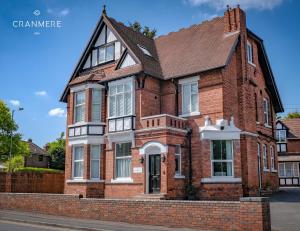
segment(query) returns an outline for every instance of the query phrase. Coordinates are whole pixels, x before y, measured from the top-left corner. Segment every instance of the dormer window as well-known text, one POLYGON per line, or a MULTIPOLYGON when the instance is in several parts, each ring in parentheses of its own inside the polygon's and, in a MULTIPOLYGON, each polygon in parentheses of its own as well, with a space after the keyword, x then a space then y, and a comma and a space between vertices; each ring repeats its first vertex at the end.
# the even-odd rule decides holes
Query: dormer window
POLYGON ((144 47, 139 44, 138 45, 138 46, 143 53, 151 57, 152 57, 151 53, 147 50, 148 49, 144 47))
POLYGON ((123 50, 121 44, 111 30, 105 25, 104 25, 99 36, 96 41, 95 44, 90 53, 83 68, 84 69, 90 68, 98 65, 102 64, 119 59, 122 51, 123 50))

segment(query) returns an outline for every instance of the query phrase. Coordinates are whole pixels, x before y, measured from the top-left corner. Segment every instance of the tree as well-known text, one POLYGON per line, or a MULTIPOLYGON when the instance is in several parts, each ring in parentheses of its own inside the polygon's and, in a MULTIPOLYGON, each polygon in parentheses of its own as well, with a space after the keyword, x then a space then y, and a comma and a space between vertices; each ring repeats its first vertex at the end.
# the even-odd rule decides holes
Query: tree
POLYGON ((133 29, 135 31, 141 33, 147 37, 153 39, 155 37, 157 30, 155 29, 151 29, 147 26, 145 26, 142 30, 142 28, 141 24, 137 21, 133 22, 135 23, 130 23, 129 21, 129 27, 133 29))
POLYGON ((291 119, 296 118, 300 118, 300 113, 297 111, 292 112, 288 113, 286 117, 284 118, 291 119))
POLYGON ((9 109, 5 103, 1 100, 0 101, 0 160, 1 162, 5 162, 9 160, 11 136, 12 133, 12 158, 13 156, 22 155, 28 155, 29 153, 29 149, 28 144, 24 143, 22 140, 22 136, 20 133, 16 133, 16 132, 18 128, 17 124, 12 119, 11 113, 9 109))
POLYGON ((60 137, 54 141, 46 144, 46 151, 50 154, 51 158, 50 167, 54 169, 64 170, 65 166, 65 147, 66 141, 65 143, 64 133, 62 132, 60 137))

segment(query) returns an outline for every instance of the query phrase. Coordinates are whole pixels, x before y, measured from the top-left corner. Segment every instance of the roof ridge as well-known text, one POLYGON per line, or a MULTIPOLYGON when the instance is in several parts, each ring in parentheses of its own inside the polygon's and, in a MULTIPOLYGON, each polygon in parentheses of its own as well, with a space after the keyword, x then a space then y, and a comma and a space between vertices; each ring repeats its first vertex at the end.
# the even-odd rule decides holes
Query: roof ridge
POLYGON ((154 39, 154 41, 155 41, 163 37, 166 37, 172 34, 180 32, 191 29, 191 28, 199 26, 202 26, 208 23, 211 23, 213 21, 219 20, 224 17, 222 16, 219 16, 215 17, 210 20, 205 20, 200 23, 196 24, 193 24, 187 27, 184 27, 180 28, 176 31, 172 31, 166 34, 162 35, 159 36, 154 39))

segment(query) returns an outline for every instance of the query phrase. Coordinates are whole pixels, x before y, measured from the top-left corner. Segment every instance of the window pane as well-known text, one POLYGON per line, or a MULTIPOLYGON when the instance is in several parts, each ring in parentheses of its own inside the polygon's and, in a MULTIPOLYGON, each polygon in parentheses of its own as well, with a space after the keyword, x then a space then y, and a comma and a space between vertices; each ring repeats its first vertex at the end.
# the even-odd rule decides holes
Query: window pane
POLYGON ((285 175, 284 172, 284 164, 279 164, 279 176, 284 176, 285 175))
POLYGON ((92 92, 92 100, 93 104, 99 103, 97 104, 99 104, 101 100, 101 90, 95 89, 93 89, 92 92))
POLYGON ((126 92, 131 91, 132 85, 132 84, 130 81, 129 83, 125 83, 124 86, 124 91, 126 92))
POLYGON ((281 150, 281 152, 286 152, 286 144, 280 144, 281 150))
POLYGON ((100 146, 98 145, 91 145, 90 158, 91 159, 95 160, 99 160, 100 156, 100 146))
POLYGON ((124 98, 125 97, 124 101, 125 105, 124 109, 125 109, 124 115, 130 115, 131 113, 132 104, 131 106, 132 102, 131 97, 131 92, 127 92, 129 93, 125 93, 125 94, 124 98))
POLYGON ((116 96, 110 96, 109 99, 109 116, 112 117, 116 116, 116 96))
POLYGON ((285 169, 286 177, 292 177, 293 175, 293 167, 292 163, 285 163, 285 169))
POLYGON ((110 61, 114 59, 114 45, 113 45, 106 47, 106 61, 110 61))
POLYGON ((198 94, 198 84, 197 83, 193 83, 192 85, 191 83, 191 93, 194 94, 198 94))
POLYGON ((101 91, 97 89, 93 89, 92 94, 92 120, 93 122, 98 121, 102 120, 101 119, 101 91))
POLYGON ((116 157, 132 156, 131 155, 131 143, 123 143, 119 144, 116 144, 116 157))
POLYGON ((116 162, 116 175, 117 179, 119 177, 130 177, 131 175, 131 158, 126 158, 124 159, 117 159, 116 162))
POLYGON ((85 115, 85 106, 83 105, 79 105, 81 106, 76 106, 75 111, 75 118, 76 118, 75 122, 79 122, 84 121, 85 115))
POLYGON ((112 95, 116 94, 116 86, 110 86, 109 90, 109 94, 112 95))
POLYGON ((232 160, 232 141, 226 141, 226 160, 232 160))
POLYGON ((76 95, 76 105, 82 104, 85 103, 85 92, 83 91, 81 92, 77 92, 76 95))
POLYGON ((183 95, 182 110, 184 114, 187 113, 191 112, 190 111, 190 85, 183 85, 183 91, 182 93, 183 95))
POLYGON ((176 174, 179 173, 180 168, 179 167, 179 163, 180 159, 179 155, 175 155, 175 170, 176 174))
POLYGON ((198 94, 192 94, 191 97, 191 112, 197 112, 198 110, 198 94))
POLYGON ((100 169, 99 160, 92 160, 91 163, 91 178, 96 179, 96 178, 99 179, 100 177, 100 169))
POLYGON ((74 160, 83 160, 83 147, 81 146, 79 147, 75 147, 74 150, 74 160))
POLYGON ((119 94, 117 95, 116 104, 117 112, 117 116, 123 116, 124 114, 124 105, 123 98, 123 94, 119 94))
POLYGON ((100 48, 99 51, 99 63, 101 63, 105 62, 105 48, 100 48))
POLYGON ((219 160, 223 159, 221 157, 221 142, 220 140, 217 140, 213 141, 213 160, 219 160))
POLYGON ((83 177, 83 163, 82 161, 80 162, 75 162, 74 165, 74 177, 83 177))
POLYGON ((123 84, 119 84, 118 86, 117 84, 117 93, 121 93, 124 92, 124 85, 123 84))
POLYGON ((98 50, 96 49, 92 51, 92 66, 96 66, 98 63, 98 56, 97 58, 98 54, 98 50))
POLYGON ((222 169, 222 163, 220 162, 214 162, 213 165, 213 176, 223 176, 222 169))

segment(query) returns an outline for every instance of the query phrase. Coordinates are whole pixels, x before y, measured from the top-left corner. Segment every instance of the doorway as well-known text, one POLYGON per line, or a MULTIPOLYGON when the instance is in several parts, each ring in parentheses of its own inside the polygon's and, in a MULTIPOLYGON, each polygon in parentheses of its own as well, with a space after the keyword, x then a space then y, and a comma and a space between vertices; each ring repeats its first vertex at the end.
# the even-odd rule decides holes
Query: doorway
POLYGON ((149 168, 149 193, 160 193, 161 181, 161 158, 160 154, 157 154, 153 155, 149 155, 149 162, 148 160, 149 168))

